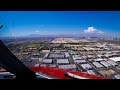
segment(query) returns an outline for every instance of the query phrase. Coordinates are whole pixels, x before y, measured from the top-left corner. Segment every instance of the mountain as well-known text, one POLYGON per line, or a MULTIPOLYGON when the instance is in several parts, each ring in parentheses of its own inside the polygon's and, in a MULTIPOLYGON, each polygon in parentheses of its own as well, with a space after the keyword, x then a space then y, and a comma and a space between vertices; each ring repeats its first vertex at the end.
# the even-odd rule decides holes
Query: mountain
POLYGON ((110 36, 104 33, 105 34, 99 34, 95 33, 97 34, 93 33, 80 33, 78 34, 58 34, 54 35, 56 34, 48 35, 34 34, 32 34, 24 36, 19 36, 16 38, 21 37, 29 37, 27 38, 32 37, 30 38, 35 37, 57 37, 55 38, 59 37, 64 38, 70 38, 68 37, 73 38, 86 37, 96 37, 101 38, 99 37, 106 38, 115 38, 112 36, 110 36))

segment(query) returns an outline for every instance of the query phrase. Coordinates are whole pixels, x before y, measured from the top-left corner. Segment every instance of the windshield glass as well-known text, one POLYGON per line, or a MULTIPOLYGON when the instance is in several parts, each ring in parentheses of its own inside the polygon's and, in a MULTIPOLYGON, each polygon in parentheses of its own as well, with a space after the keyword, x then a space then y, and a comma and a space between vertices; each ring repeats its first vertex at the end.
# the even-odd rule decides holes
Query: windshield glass
POLYGON ((42 66, 43 67, 48 67, 64 69, 87 73, 93 75, 102 76, 115 79, 120 79, 120 24, 120 12, 118 11, 0 11, 0 39, 15 56, 25 65, 29 68, 42 66))

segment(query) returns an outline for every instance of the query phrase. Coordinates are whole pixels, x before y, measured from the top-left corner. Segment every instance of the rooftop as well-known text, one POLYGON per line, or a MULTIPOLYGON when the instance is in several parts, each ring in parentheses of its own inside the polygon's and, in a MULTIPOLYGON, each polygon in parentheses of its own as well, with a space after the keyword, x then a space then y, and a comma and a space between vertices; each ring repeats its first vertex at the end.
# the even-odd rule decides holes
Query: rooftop
POLYGON ((93 62, 93 63, 96 67, 100 68, 104 67, 104 66, 97 62, 93 62))
POLYGON ((65 52, 65 56, 67 57, 71 57, 70 56, 68 52, 65 52))
POLYGON ((85 69, 91 69, 92 67, 88 64, 81 64, 81 66, 85 69))
POLYGON ((97 59, 94 60, 96 61, 103 61, 105 60, 101 58, 97 58, 97 59))
POLYGON ((87 61, 83 60, 75 60, 76 63, 85 63, 87 61))
POLYGON ((94 75, 96 75, 94 71, 92 70, 87 70, 87 73, 94 75))
POLYGON ((42 50, 42 52, 47 53, 45 52, 50 52, 50 50, 42 50))
POLYGON ((69 63, 68 59, 57 59, 57 63, 60 64, 69 64, 69 63))
POLYGON ((64 56, 64 54, 50 54, 50 56, 48 57, 53 58, 63 58, 64 56))
POLYGON ((106 67, 108 67, 112 65, 110 64, 105 61, 101 61, 100 63, 106 67))
POLYGON ((104 76, 108 77, 116 73, 114 70, 111 69, 107 70, 102 70, 98 72, 104 76))
POLYGON ((39 65, 40 64, 35 64, 35 67, 38 67, 39 65))
POLYGON ((110 60, 106 62, 108 62, 108 63, 114 66, 118 64, 113 61, 110 60))
POLYGON ((47 64, 52 63, 52 59, 43 59, 43 63, 49 63, 47 64))
POLYGON ((74 60, 83 59, 80 55, 74 55, 72 56, 74 60))
POLYGON ((59 68, 66 69, 76 69, 76 65, 74 64, 70 64, 68 65, 59 65, 59 68))
POLYGON ((111 60, 116 62, 120 61, 120 57, 111 57, 113 58, 108 58, 111 60))

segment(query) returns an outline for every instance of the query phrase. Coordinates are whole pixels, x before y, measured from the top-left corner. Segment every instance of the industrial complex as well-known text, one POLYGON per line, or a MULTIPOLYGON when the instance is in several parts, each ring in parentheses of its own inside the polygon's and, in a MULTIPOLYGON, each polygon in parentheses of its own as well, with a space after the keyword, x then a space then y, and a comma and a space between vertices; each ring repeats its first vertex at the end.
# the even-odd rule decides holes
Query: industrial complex
POLYGON ((113 79, 120 79, 120 46, 117 44, 115 44, 107 42, 102 42, 85 40, 81 39, 65 38, 56 38, 49 41, 49 42, 47 41, 40 43, 40 41, 31 41, 30 43, 26 42, 23 42, 20 46, 18 42, 18 44, 16 48, 16 50, 12 50, 10 46, 8 46, 8 47, 16 57, 28 67, 30 68, 33 67, 39 67, 39 66, 56 68, 65 69, 81 72, 86 73, 93 75, 102 76, 113 79))

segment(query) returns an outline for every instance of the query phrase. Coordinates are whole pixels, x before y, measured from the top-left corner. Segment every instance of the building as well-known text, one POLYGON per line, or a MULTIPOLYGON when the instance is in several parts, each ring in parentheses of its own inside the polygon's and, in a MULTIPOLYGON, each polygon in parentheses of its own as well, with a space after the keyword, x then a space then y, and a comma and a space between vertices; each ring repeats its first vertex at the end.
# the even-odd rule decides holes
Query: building
POLYGON ((70 50, 69 53, 72 55, 76 55, 77 53, 73 51, 70 50))
POLYGON ((104 66, 97 62, 93 62, 93 65, 97 68, 103 68, 104 66))
POLYGON ((116 79, 120 79, 120 74, 118 74, 113 77, 116 79))
POLYGON ((98 58, 93 61, 104 61, 104 59, 100 58, 98 58))
POLYGON ((73 60, 79 60, 84 59, 79 55, 73 55, 72 58, 73 56, 73 60))
POLYGON ((66 59, 67 58, 71 57, 70 56, 68 52, 65 52, 66 59))
POLYGON ((100 63, 106 67, 110 67, 113 66, 105 61, 101 61, 100 63))
POLYGON ((32 58, 28 61, 31 62, 36 62, 37 63, 42 62, 43 59, 42 58, 38 58, 30 57, 32 58))
POLYGON ((49 64, 49 67, 53 67, 53 68, 58 66, 54 64, 49 64))
POLYGON ((64 58, 64 54, 57 54, 53 53, 55 54, 51 54, 50 53, 49 58, 64 58))
POLYGON ((31 60, 39 60, 39 58, 37 57, 31 57, 31 60))
POLYGON ((44 58, 47 58, 49 54, 50 53, 45 53, 44 58))
POLYGON ((89 59, 92 59, 96 57, 94 56, 96 55, 91 54, 87 55, 88 60, 89 59))
POLYGON ((111 57, 119 57, 120 56, 119 53, 112 52, 111 57))
POLYGON ((108 58, 111 60, 115 62, 120 63, 120 57, 111 57, 113 58, 108 58))
POLYGON ((67 59, 57 59, 57 63, 60 64, 69 64, 69 60, 67 59))
POLYGON ((94 59, 88 59, 88 61, 94 61, 94 59))
POLYGON ((38 67, 39 67, 39 64, 36 64, 33 66, 38 67))
POLYGON ((59 54, 60 52, 60 50, 54 50, 55 55, 56 54, 59 54))
POLYGON ((93 50, 95 49, 91 47, 83 47, 84 49, 88 51, 93 50))
POLYGON ((117 62, 116 64, 114 61, 108 60, 110 61, 105 61, 114 66, 117 66, 117 62))
POLYGON ((82 68, 86 70, 89 70, 93 68, 88 64, 81 64, 82 68))
POLYGON ((59 68, 66 69, 76 69, 77 68, 75 64, 70 64, 68 65, 59 65, 59 68))
POLYGON ((34 53, 33 56, 35 58, 39 58, 43 56, 43 54, 41 53, 34 53))
POLYGON ((107 58, 111 56, 111 54, 106 53, 104 56, 107 58))
POLYGON ((76 60, 73 62, 80 63, 86 63, 86 61, 84 60, 76 60))
POLYGON ((39 62, 42 62, 43 60, 43 58, 39 58, 39 62))
POLYGON ((87 73, 92 75, 96 75, 96 73, 92 70, 87 70, 87 73))
POLYGON ((43 61, 42 62, 46 64, 51 64, 53 60, 51 59, 43 59, 43 61))
POLYGON ((49 50, 42 50, 43 53, 49 53, 51 51, 49 50))
POLYGON ((46 67, 46 64, 41 64, 40 66, 42 67, 46 67))
POLYGON ((98 71, 100 74, 106 77, 112 77, 110 76, 116 74, 116 72, 114 70, 110 69, 108 70, 104 70, 98 71))

